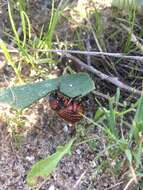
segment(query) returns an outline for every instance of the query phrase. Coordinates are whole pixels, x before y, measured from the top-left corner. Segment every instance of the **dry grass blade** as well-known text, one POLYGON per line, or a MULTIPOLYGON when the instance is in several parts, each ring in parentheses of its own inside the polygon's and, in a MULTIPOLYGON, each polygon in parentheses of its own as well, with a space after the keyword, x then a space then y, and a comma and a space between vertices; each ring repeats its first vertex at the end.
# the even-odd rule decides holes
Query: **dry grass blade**
POLYGON ((133 184, 134 180, 135 179, 131 178, 123 190, 129 190, 130 186, 133 184))

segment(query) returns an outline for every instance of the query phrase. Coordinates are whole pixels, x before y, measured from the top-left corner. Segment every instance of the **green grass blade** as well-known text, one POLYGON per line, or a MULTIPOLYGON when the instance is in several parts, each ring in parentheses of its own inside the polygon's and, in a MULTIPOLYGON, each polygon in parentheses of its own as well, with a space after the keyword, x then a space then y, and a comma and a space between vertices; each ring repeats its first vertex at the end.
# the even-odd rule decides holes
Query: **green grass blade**
POLYGON ((108 128, 112 134, 113 135, 116 137, 118 137, 118 135, 116 127, 116 113, 114 109, 113 110, 113 105, 112 100, 109 100, 109 110, 105 112, 105 113, 107 120, 108 124, 108 128))
POLYGON ((138 101, 138 104, 137 109, 134 120, 135 123, 142 123, 143 121, 143 97, 142 95, 138 101))
POLYGON ((66 1, 62 0, 59 4, 59 5, 55 11, 54 2, 54 0, 52 2, 52 8, 50 22, 49 24, 47 33, 45 35, 45 41, 48 46, 48 48, 51 48, 51 45, 55 29, 57 25, 58 21, 59 20, 64 8, 68 2, 69 0, 66 1))
POLYGON ((136 150, 134 151, 134 155, 136 163, 136 168, 138 168, 142 167, 142 152, 143 146, 141 141, 137 146, 136 150))
POLYGON ((22 79, 21 79, 19 71, 13 61, 10 55, 6 46, 4 42, 0 39, 0 48, 2 49, 5 56, 5 57, 15 72, 20 82, 22 82, 22 79))
POLYGON ((23 13, 25 12, 21 11, 20 10, 21 22, 23 34, 23 38, 22 47, 25 47, 26 41, 26 28, 25 15, 23 13))
POLYGON ((10 4, 8 1, 8 12, 10 21, 12 28, 13 31, 15 36, 16 41, 18 44, 19 46, 20 44, 20 42, 19 35, 16 28, 12 15, 11 6, 10 8, 10 4))
POLYGON ((143 96, 141 96, 137 103, 137 109, 133 122, 131 130, 131 135, 130 139, 131 138, 134 136, 135 139, 138 144, 140 140, 140 133, 142 132, 143 128, 143 96))
POLYGON ((126 149, 125 152, 127 158, 130 164, 132 164, 132 154, 130 150, 131 149, 126 149))
POLYGON ((30 21, 26 13, 26 12, 23 11, 23 15, 25 16, 27 22, 28 32, 28 40, 32 39, 31 38, 31 26, 30 21))

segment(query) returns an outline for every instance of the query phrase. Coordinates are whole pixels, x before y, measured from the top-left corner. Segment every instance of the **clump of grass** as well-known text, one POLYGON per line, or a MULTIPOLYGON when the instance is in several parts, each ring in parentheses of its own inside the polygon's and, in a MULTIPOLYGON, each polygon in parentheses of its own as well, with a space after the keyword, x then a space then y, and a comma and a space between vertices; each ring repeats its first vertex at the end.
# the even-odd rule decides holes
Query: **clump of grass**
MULTIPOLYGON (((128 107, 125 105, 120 103, 120 94, 118 90, 116 96, 109 100, 109 108, 102 108, 102 112, 96 121, 92 120, 87 118, 89 122, 90 122, 100 130, 102 135, 97 134, 94 138, 84 140, 83 143, 88 143, 95 151, 97 147, 98 149, 99 143, 102 149, 96 156, 94 159, 95 162, 98 162, 98 167, 96 171, 97 173, 97 170, 102 171, 106 171, 115 177, 116 175, 119 179, 123 175, 126 182, 123 188, 130 187, 130 183, 137 187, 140 183, 140 180, 143 175, 142 170, 142 149, 143 145, 142 141, 143 119, 142 111, 143 107, 143 97, 141 96, 137 103, 132 107, 128 107), (131 122, 128 121, 128 116, 132 113, 133 116, 131 122), (100 159, 100 165, 99 163, 100 159)), ((120 181, 116 181, 117 183, 120 181)), ((99 110, 96 111, 99 112, 99 110)))
POLYGON ((49 63, 53 63, 54 62, 54 58, 51 53, 40 53, 35 50, 39 48, 43 49, 48 48, 48 49, 52 48, 53 44, 52 42, 53 40, 55 30, 59 20, 69 0, 65 1, 61 1, 57 7, 58 8, 55 8, 55 4, 53 0, 52 3, 51 15, 49 23, 47 23, 46 31, 41 31, 41 33, 39 36, 35 36, 33 40, 32 35, 31 27, 32 29, 32 27, 29 19, 27 13, 26 1, 18 0, 15 5, 20 18, 20 23, 16 24, 14 20, 14 7, 12 3, 8 2, 8 10, 9 18, 11 25, 13 33, 12 43, 14 43, 19 53, 20 57, 17 65, 13 62, 11 57, 7 48, 3 41, 1 41, 1 47, 3 50, 6 58, 14 70, 19 80, 21 80, 21 66, 23 63, 26 64, 31 64, 33 69, 40 73, 41 71, 36 67, 42 62, 43 64, 43 57, 44 59, 44 63, 48 63, 50 67, 49 63), (46 55, 46 60, 45 58, 46 55))

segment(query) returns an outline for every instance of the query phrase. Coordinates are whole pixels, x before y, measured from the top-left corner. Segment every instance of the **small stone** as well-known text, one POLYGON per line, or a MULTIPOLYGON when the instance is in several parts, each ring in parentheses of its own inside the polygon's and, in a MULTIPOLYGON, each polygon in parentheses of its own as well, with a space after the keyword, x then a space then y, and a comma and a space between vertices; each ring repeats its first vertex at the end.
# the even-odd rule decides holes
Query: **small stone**
POLYGON ((81 154, 81 150, 79 148, 78 150, 77 148, 76 153, 80 155, 81 154))
POLYGON ((67 134, 68 130, 68 125, 65 124, 63 129, 65 133, 66 132, 67 134))
POLYGON ((55 186, 54 185, 50 185, 49 189, 47 190, 55 190, 55 186))
POLYGON ((30 163, 31 162, 35 160, 35 157, 33 156, 26 156, 26 161, 27 159, 30 163))
POLYGON ((92 169, 93 168, 97 167, 97 165, 95 161, 92 161, 91 164, 92 169))

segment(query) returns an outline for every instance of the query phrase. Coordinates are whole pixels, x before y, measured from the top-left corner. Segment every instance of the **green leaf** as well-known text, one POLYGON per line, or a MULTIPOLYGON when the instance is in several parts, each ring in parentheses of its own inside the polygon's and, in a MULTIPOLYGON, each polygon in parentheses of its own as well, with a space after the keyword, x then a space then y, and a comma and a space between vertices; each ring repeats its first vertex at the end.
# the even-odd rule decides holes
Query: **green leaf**
POLYGON ((142 150, 143 146, 141 141, 140 141, 135 150, 133 153, 134 153, 134 157, 136 162, 136 168, 142 167, 142 150))
POLYGON ((39 161, 34 165, 33 165, 31 170, 28 174, 26 179, 29 186, 35 186, 38 182, 38 177, 41 177, 45 179, 48 178, 48 177, 51 173, 52 172, 54 171, 57 165, 62 158, 65 154, 71 154, 71 147, 73 143, 75 140, 75 138, 74 138, 70 140, 69 143, 63 146, 61 146, 57 147, 57 151, 53 154, 50 156, 49 156, 45 159, 39 161))
POLYGON ((132 136, 130 137, 134 136, 137 143, 138 142, 139 144, 140 138, 140 132, 142 132, 143 130, 143 113, 142 115, 143 111, 143 96, 141 96, 137 103, 137 108, 135 116, 133 122, 131 130, 131 134, 132 136))
POLYGON ((120 97, 120 90, 121 89, 117 88, 115 98, 115 109, 117 112, 119 103, 120 97))
POLYGON ((130 164, 132 163, 132 154, 130 150, 128 149, 126 149, 125 152, 127 158, 130 164))
POLYGON ((113 134, 115 138, 118 138, 118 132, 116 126, 116 113, 113 107, 113 103, 112 100, 109 100, 109 110, 106 112, 105 113, 107 120, 107 124, 109 129, 112 134, 112 136, 113 134))
POLYGON ((102 117, 103 119, 104 114, 105 116, 105 111, 101 108, 99 107, 96 112, 94 118, 94 122, 98 122, 102 117))
POLYGON ((32 84, 28 84, 20 86, 9 88, 5 89, 0 91, 0 102, 3 103, 8 104, 14 107, 23 109, 24 108, 29 106, 37 100, 38 100, 43 97, 47 95, 48 93, 49 92, 56 89, 57 87, 57 81, 55 80, 50 80, 48 81, 44 81, 32 84))
POLYGON ((143 123, 143 97, 142 95, 138 101, 138 104, 137 109, 134 120, 135 123, 143 123))
POLYGON ((70 75, 62 76, 60 80, 60 91, 64 93, 66 95, 72 98, 76 97, 77 96, 83 96, 95 89, 94 83, 91 79, 88 74, 82 73, 78 74, 74 74, 70 75))
POLYGON ((75 97, 79 96, 83 96, 95 89, 94 83, 87 73, 76 73, 78 74, 64 75, 55 79, 51 79, 36 83, 13 87, 5 89, 0 90, 0 103, 8 104, 14 107, 22 109, 27 107, 34 103, 36 101, 45 96, 52 91, 56 90, 59 86, 61 92, 68 96, 72 98, 75 97))

